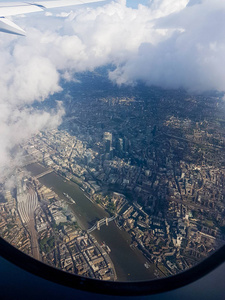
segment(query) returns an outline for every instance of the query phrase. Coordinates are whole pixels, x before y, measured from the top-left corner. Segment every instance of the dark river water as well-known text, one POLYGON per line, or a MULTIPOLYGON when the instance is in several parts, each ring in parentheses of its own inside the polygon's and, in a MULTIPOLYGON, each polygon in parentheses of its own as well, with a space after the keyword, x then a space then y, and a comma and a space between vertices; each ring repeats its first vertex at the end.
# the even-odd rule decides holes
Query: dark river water
MULTIPOLYGON (((106 225, 101 226, 100 231, 96 230, 91 233, 97 239, 100 244, 104 241, 109 246, 111 250, 110 256, 113 262, 117 275, 119 281, 132 281, 149 280, 154 278, 154 265, 147 270, 144 265, 146 259, 138 249, 134 250, 130 248, 130 236, 124 230, 120 230, 112 220, 107 227, 106 225)), ((103 218, 108 215, 103 209, 96 204, 91 202, 80 189, 78 185, 69 181, 66 181, 60 176, 55 173, 51 173, 39 178, 39 181, 46 186, 52 188, 60 197, 65 199, 62 192, 66 193, 75 200, 76 204, 70 205, 75 214, 78 222, 81 227, 86 230, 92 226, 96 221, 103 218)), ((32 164, 26 167, 34 176, 43 172, 47 169, 38 164, 32 164)))

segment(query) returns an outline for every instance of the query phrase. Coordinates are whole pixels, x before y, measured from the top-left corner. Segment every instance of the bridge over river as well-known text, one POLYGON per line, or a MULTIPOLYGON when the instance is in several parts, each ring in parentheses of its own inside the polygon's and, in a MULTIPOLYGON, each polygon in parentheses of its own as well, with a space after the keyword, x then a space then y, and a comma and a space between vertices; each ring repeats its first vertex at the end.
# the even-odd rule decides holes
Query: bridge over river
POLYGON ((111 217, 110 218, 106 217, 96 222, 92 227, 87 230, 87 233, 91 233, 93 231, 97 229, 98 230, 100 230, 100 227, 104 225, 108 226, 108 223, 116 219, 117 217, 117 215, 111 217))
POLYGON ((49 169, 45 171, 40 174, 35 176, 36 179, 40 178, 44 176, 53 172, 55 171, 53 169, 49 169))

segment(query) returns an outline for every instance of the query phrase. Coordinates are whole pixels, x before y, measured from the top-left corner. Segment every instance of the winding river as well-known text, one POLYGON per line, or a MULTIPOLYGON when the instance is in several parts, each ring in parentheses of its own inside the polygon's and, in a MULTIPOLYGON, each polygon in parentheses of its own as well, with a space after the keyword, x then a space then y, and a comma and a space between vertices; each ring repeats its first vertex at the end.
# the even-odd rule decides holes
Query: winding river
MULTIPOLYGON (((118 281, 132 281, 149 280, 154 278, 154 271, 155 269, 153 265, 146 269, 144 265, 146 261, 146 259, 139 249, 132 249, 130 246, 130 235, 123 230, 120 230, 112 220, 108 226, 104 225, 98 230, 93 231, 92 234, 100 244, 104 241, 109 246, 111 250, 110 256, 114 264, 116 270, 118 281)), ((107 212, 96 204, 91 202, 85 195, 85 193, 74 183, 66 180, 60 176, 53 172, 38 179, 42 184, 53 189, 54 192, 62 198, 66 199, 63 193, 66 193, 75 200, 76 204, 71 204, 71 207, 77 219, 78 223, 82 228, 87 230, 89 228, 98 220, 108 216, 107 212)), ((42 173, 48 169, 36 163, 26 166, 26 169, 34 176, 42 173)))

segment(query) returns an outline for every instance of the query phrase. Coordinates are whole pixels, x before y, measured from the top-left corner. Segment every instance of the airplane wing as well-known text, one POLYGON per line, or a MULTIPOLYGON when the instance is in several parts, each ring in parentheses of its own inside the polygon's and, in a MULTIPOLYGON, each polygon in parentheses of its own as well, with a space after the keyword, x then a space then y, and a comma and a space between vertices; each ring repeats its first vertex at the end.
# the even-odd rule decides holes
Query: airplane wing
POLYGON ((0 31, 19 35, 25 35, 25 31, 13 22, 5 17, 28 13, 44 11, 45 9, 70 6, 85 4, 104 1, 106 0, 58 0, 56 1, 42 1, 33 3, 19 2, 0 2, 0 31))

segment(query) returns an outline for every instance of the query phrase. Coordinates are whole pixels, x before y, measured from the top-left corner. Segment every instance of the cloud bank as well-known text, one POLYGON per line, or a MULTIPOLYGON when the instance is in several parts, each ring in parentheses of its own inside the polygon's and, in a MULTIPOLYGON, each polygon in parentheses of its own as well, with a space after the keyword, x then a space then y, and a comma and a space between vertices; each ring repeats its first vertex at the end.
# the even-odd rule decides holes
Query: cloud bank
POLYGON ((48 96, 61 91, 60 82, 61 76, 71 81, 77 72, 92 71, 97 67, 109 64, 114 65, 114 70, 109 73, 109 78, 117 84, 135 84, 139 79, 149 85, 156 85, 165 88, 184 88, 191 91, 202 91, 214 89, 225 91, 225 2, 220 0, 149 0, 146 5, 139 4, 136 9, 126 6, 126 1, 121 0, 90 7, 76 7, 71 10, 57 10, 49 12, 17 17, 13 19, 17 24, 26 30, 27 34, 26 38, 0 34, 0 109, 0 171, 9 161, 9 150, 17 143, 39 130, 59 125, 63 114, 63 108, 50 112, 37 112, 33 110, 31 105, 35 100, 44 101, 48 96))
MULTIPOLYGON (((158 85, 167 88, 184 88, 191 91, 197 91, 199 92, 213 89, 223 91, 225 90, 225 71, 223 67, 225 63, 225 2, 221 1, 216 1, 204 0, 200 3, 195 4, 189 5, 175 13, 163 17, 153 21, 155 30, 168 30, 163 39, 156 44, 147 42, 142 42, 132 60, 128 60, 117 66, 116 70, 110 74, 110 78, 118 83, 132 83, 138 80, 142 80, 148 84, 158 85), (170 36, 169 30, 174 30, 170 36)), ((157 1, 160 2, 171 2, 169 1, 157 1)))
MULTIPOLYGON (((151 84, 168 88, 183 88, 193 91, 202 91, 214 89, 219 90, 225 90, 225 71, 223 67, 225 60, 224 50, 225 46, 225 2, 220 0, 149 0, 146 5, 140 5, 135 9, 126 6, 126 1, 121 0, 113 2, 106 1, 106 4, 93 8, 79 7, 68 13, 63 12, 36 16, 35 20, 29 16, 22 20, 28 33, 26 40, 20 41, 15 46, 14 55, 21 55, 21 51, 29 54, 26 60, 31 65, 31 57, 36 56, 36 65, 44 64, 43 73, 51 72, 50 68, 55 69, 56 72, 50 83, 52 93, 57 89, 57 74, 58 70, 69 72, 72 77, 74 73, 94 69, 102 65, 111 64, 115 65, 115 70, 109 74, 110 79, 119 84, 132 84, 139 80, 151 84), (44 70, 45 66, 50 70, 44 70)), ((27 65, 25 71, 29 73, 27 65)))

